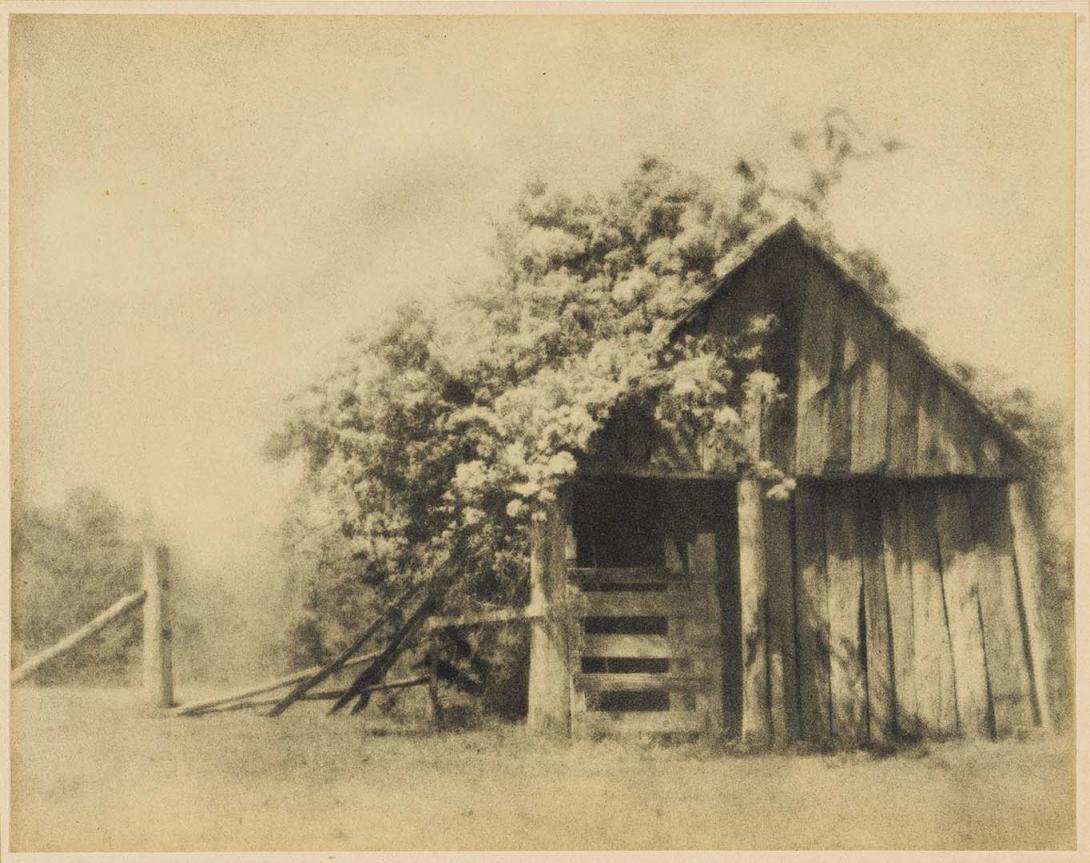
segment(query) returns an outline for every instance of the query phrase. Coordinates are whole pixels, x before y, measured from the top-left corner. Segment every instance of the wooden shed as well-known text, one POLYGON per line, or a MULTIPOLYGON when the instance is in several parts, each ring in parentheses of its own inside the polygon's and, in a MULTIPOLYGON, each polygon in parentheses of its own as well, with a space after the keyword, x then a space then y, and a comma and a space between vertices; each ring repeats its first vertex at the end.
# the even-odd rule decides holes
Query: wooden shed
POLYGON ((715 463, 708 442, 670 440, 637 418, 615 417, 595 458, 587 459, 533 532, 531 605, 539 612, 531 636, 529 715, 530 727, 576 733, 705 731, 754 741, 831 740, 858 744, 924 736, 1003 736, 1022 726, 1049 725, 1036 527, 1027 505, 1022 444, 863 289, 824 247, 793 220, 768 235, 681 321, 675 332, 733 332, 752 315, 773 313, 782 324, 767 352, 768 369, 778 375, 787 398, 761 412, 759 454, 796 478, 796 488, 784 501, 768 497, 766 483, 743 470, 715 463))

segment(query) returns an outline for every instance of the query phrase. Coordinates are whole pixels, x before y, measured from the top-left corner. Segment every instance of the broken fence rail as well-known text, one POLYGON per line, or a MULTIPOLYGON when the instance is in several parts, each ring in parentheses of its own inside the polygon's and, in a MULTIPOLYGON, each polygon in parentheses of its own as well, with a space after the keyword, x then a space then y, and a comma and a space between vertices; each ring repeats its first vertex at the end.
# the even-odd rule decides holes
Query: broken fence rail
POLYGON ((83 626, 49 648, 26 661, 12 671, 11 684, 13 685, 25 679, 68 652, 93 635, 105 628, 110 623, 145 602, 146 594, 141 590, 123 597, 83 626))
MULTIPOLYGON (((325 666, 314 666, 257 686, 177 707, 170 711, 175 715, 195 715, 228 704, 277 690, 312 677, 325 666)), ((372 660, 379 655, 377 651, 344 661, 341 667, 355 666, 372 660)))
MULTIPOLYGON (((388 619, 410 602, 423 588, 423 582, 417 582, 402 593, 400 597, 380 614, 359 634, 355 640, 330 662, 318 668, 310 676, 303 678, 293 690, 277 702, 268 713, 271 718, 281 714, 311 689, 348 664, 350 660, 388 619)), ((385 653, 384 649, 368 657, 377 660, 385 653)))
MULTIPOLYGON (((329 663, 308 668, 260 685, 177 707, 171 713, 180 716, 200 715, 206 712, 274 706, 268 716, 277 716, 295 701, 312 700, 338 700, 390 689, 397 689, 429 683, 428 676, 386 683, 374 683, 355 690, 350 689, 310 693, 311 689, 338 671, 376 660, 386 651, 381 650, 358 656, 353 656, 390 616, 405 605, 421 591, 419 585, 407 591, 358 636, 351 645, 329 663), (292 685, 297 687, 288 696, 254 701, 253 698, 292 685)), ((426 619, 426 629, 430 634, 444 630, 521 621, 531 621, 541 617, 541 612, 529 606, 521 609, 510 608, 496 609, 453 617, 434 616, 426 619)), ((395 658, 400 651, 396 644, 391 654, 395 658)))
MULTIPOLYGON (((253 695, 265 694, 263 691, 240 699, 228 701, 218 700, 213 704, 185 715, 202 716, 215 713, 246 709, 253 709, 278 704, 280 698, 253 699, 253 695)), ((392 681, 371 687, 370 691, 375 692, 402 689, 428 684, 430 678, 427 674, 415 677, 392 681)), ((344 690, 325 690, 305 693, 298 699, 302 701, 316 701, 337 699, 344 694, 344 690)), ((361 657, 356 659, 354 664, 366 661, 367 657, 361 657)))

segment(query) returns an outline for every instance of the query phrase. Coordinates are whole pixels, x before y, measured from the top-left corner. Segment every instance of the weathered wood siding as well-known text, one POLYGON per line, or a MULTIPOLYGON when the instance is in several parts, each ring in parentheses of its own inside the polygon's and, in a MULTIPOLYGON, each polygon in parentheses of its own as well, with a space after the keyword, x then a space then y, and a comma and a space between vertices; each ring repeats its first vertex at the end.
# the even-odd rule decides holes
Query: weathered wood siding
POLYGON ((909 544, 913 612, 915 667, 919 729, 933 735, 942 736, 957 732, 957 708, 954 690, 954 674, 936 525, 936 508, 934 490, 926 485, 907 489, 909 544))
MULTIPOLYGON (((773 233, 674 329, 674 335, 714 333, 736 338, 753 318, 773 316, 777 323, 764 343, 764 368, 778 377, 785 399, 760 408, 761 420, 750 429, 757 453, 800 481, 789 501, 772 501, 747 464, 726 463, 714 441, 687 439, 658 427, 646 406, 616 411, 579 464, 582 475, 716 481, 687 487, 729 491, 730 506, 687 498, 668 507, 667 534, 685 539, 667 544, 664 565, 717 574, 691 580, 703 608, 717 607, 722 626, 707 625, 698 637, 723 645, 723 679, 697 698, 710 724, 754 740, 885 741, 898 737, 1008 734, 1020 727, 1052 721, 1043 678, 1049 659, 1043 632, 1036 535, 1021 489, 1023 447, 915 337, 901 327, 811 238, 793 222, 773 233), (696 527, 681 524, 689 510, 718 514, 696 527)), ((570 722, 561 705, 560 667, 571 660, 571 646, 538 622, 530 647, 541 669, 531 669, 531 722, 544 726, 570 722)), ((549 602, 560 552, 549 554, 542 546, 559 541, 554 512, 548 526, 535 524, 534 601, 549 602)), ((652 650, 657 642, 650 636, 639 644, 652 650)))
MULTIPOLYGON (((763 367, 777 376, 785 398, 768 406, 761 423, 759 456, 791 474, 806 477, 873 475, 900 477, 963 477, 1016 478, 1022 475, 1018 445, 957 379, 938 364, 917 336, 905 330, 800 231, 784 229, 728 275, 719 288, 678 327, 675 335, 711 333, 737 337, 752 319, 771 316, 777 321, 764 343, 763 367)), ((686 440, 656 428, 648 415, 615 415, 596 441, 596 455, 586 460, 587 470, 665 476, 734 475, 738 466, 725 463, 711 440, 686 440)))
POLYGON ((798 231, 786 229, 730 275, 691 327, 730 335, 738 333, 752 316, 773 314, 781 325, 766 344, 766 367, 778 376, 787 398, 779 404, 763 436, 761 456, 802 477, 880 474, 908 477, 957 476, 1015 476, 1019 470, 1017 459, 1002 432, 961 385, 937 365, 916 336, 904 330, 831 260, 798 231))
POLYGON ((730 275, 729 285, 706 308, 697 323, 701 332, 733 336, 742 333, 753 319, 771 317, 774 325, 764 341, 764 368, 777 376, 786 398, 770 406, 764 413, 760 441, 760 456, 791 471, 794 464, 795 436, 794 426, 799 326, 802 306, 801 280, 807 265, 805 248, 799 245, 778 243, 762 249, 730 275))
POLYGON ((815 251, 807 255, 802 283, 795 426, 795 471, 802 476, 881 474, 906 477, 1016 475, 1018 462, 1001 442, 995 424, 962 388, 934 363, 915 336, 902 330, 837 269, 815 251))
POLYGON ((769 701, 773 739, 779 742, 798 738, 795 620, 795 564, 792 533, 792 509, 789 502, 765 499, 763 508, 764 538, 768 599, 768 661, 769 701))
POLYGON ((821 743, 829 739, 832 729, 830 693, 830 648, 829 585, 827 572, 821 488, 815 484, 804 484, 797 488, 794 499, 796 549, 796 596, 797 662, 800 734, 803 739, 821 743))
MULTIPOLYGON (((955 734, 1002 736, 1035 723, 1033 683, 1025 625, 1019 609, 1019 583, 1005 484, 987 480, 845 480, 801 481, 791 503, 794 540, 795 628, 794 682, 797 695, 797 736, 815 742, 831 737, 852 743, 955 734)), ((775 729, 776 677, 770 673, 768 695, 775 729)), ((767 641, 770 665, 776 663, 773 631, 767 641)), ((776 566, 766 553, 764 564, 769 575, 776 566)))
MULTIPOLYGON (((1049 720, 1039 706, 1038 665, 1046 659, 1037 635, 1033 534, 1008 483, 987 479, 902 479, 853 477, 837 479, 803 479, 788 500, 772 500, 763 481, 662 483, 662 525, 651 532, 662 559, 642 563, 591 562, 594 539, 579 532, 603 527, 584 511, 582 528, 568 529, 574 509, 567 492, 533 525, 532 605, 543 608, 561 603, 570 580, 580 589, 579 616, 587 618, 660 618, 669 624, 663 631, 587 631, 577 638, 551 613, 533 624, 531 644, 530 724, 539 729, 703 730, 780 744, 796 740, 857 744, 954 735, 1001 737, 1049 720), (644 693, 669 691, 669 706, 610 706, 608 692, 644 693), (671 716, 622 717, 613 725, 604 714, 646 709, 671 716)), ((618 513, 632 497, 614 488, 618 513)))
MULTIPOLYGON (((625 481, 620 483, 601 481, 575 485, 570 538, 565 567, 566 605, 558 609, 554 597, 554 619, 568 619, 567 666, 563 691, 570 689, 570 722, 573 735, 638 732, 697 732, 739 734, 741 725, 741 636, 738 628, 737 549, 734 489, 726 483, 625 481), (634 516, 643 540, 633 561, 602 560, 599 551, 614 559, 622 550, 606 536, 611 526, 634 516), (645 496, 653 489, 658 523, 652 530, 631 500, 645 496)), ((563 538, 554 533, 553 544, 563 538)))

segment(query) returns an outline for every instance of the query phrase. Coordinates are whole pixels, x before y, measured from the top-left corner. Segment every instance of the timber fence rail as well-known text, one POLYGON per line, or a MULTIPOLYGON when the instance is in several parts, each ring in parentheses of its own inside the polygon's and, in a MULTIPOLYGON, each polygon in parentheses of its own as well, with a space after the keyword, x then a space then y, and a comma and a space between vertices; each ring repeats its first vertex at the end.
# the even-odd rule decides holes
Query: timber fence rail
POLYGON ((138 591, 123 597, 90 621, 47 649, 38 653, 14 669, 12 673, 11 681, 13 685, 23 681, 69 652, 103 629, 109 624, 144 603, 146 596, 144 591, 138 591))
POLYGON ((169 595, 170 591, 170 556, 166 546, 145 543, 143 548, 142 589, 122 597, 91 620, 58 642, 27 660, 12 671, 11 684, 15 685, 31 677, 138 607, 143 607, 143 674, 145 698, 154 707, 168 707, 173 705, 173 683, 169 595))
POLYGON ((334 701, 331 713, 355 699, 354 713, 364 708, 373 693, 427 685, 436 720, 441 714, 438 696, 439 666, 436 638, 446 631, 517 622, 532 622, 542 616, 538 607, 489 609, 455 617, 435 615, 445 592, 458 576, 452 566, 443 563, 432 582, 417 582, 387 607, 332 661, 238 690, 181 705, 175 703, 172 654, 170 554, 165 545, 143 544, 141 589, 122 597, 78 629, 20 664, 12 671, 12 686, 27 680, 140 606, 143 611, 142 673, 145 700, 155 708, 169 708, 173 716, 201 716, 213 712, 272 707, 267 716, 277 716, 297 701, 334 701), (424 639, 427 643, 427 673, 388 682, 384 679, 406 649, 424 639), (404 613, 417 600, 421 600, 379 648, 358 656, 360 650, 382 630, 383 626, 404 613), (365 666, 347 688, 315 691, 316 687, 341 670, 365 666), (258 698, 288 687, 293 687, 285 696, 258 698))

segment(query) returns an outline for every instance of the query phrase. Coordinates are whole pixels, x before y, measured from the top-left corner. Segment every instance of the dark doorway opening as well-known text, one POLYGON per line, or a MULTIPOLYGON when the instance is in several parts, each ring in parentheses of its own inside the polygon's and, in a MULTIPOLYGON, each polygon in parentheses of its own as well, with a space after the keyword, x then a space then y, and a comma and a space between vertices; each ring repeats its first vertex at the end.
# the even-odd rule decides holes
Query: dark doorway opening
MULTIPOLYGON (((742 672, 736 493, 733 482, 612 477, 580 482, 574 489, 571 524, 576 544, 576 564, 580 569, 580 587, 588 594, 648 597, 663 593, 664 603, 680 584, 691 583, 694 596, 700 596, 698 584, 713 583, 715 599, 704 599, 706 613, 690 623, 664 613, 590 615, 583 620, 585 636, 642 636, 646 641, 629 640, 634 649, 632 653, 604 655, 586 652, 580 659, 580 670, 583 675, 666 674, 691 674, 695 668, 721 679, 723 726, 727 736, 738 736, 741 730, 742 672), (707 647, 709 630, 718 632, 718 646, 707 647)), ((619 711, 669 711, 677 708, 664 693, 642 693, 637 697, 628 690, 600 692, 588 701, 588 709, 619 711)))

